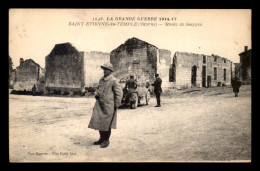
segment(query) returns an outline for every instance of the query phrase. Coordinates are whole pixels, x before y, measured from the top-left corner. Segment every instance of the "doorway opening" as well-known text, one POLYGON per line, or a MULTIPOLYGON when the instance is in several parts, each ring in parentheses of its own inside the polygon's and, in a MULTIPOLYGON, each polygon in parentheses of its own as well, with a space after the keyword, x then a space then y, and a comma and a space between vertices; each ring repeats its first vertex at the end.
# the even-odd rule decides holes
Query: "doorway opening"
POLYGON ((197 67, 194 65, 191 69, 191 85, 195 87, 196 85, 196 81, 197 71, 197 67))
POLYGON ((202 66, 202 87, 206 87, 206 66, 202 66))

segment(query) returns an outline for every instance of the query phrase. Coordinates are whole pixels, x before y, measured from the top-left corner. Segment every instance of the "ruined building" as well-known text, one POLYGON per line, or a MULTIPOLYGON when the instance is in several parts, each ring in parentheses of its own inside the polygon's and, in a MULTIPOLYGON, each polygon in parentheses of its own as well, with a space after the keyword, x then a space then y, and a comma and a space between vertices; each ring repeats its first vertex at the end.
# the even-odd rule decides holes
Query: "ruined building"
POLYGON ((45 73, 46 81, 46 87, 48 91, 61 91, 61 93, 68 92, 80 91, 84 92, 86 87, 95 87, 99 84, 99 80, 103 75, 103 70, 99 67, 103 64, 109 62, 110 58, 109 53, 97 52, 98 51, 85 52, 79 51, 69 43, 63 43, 61 44, 57 44, 46 58, 46 75, 45 73))
POLYGON ((174 83, 174 87, 178 88, 187 87, 185 88, 194 87, 202 87, 219 86, 223 84, 227 85, 231 85, 232 69, 232 62, 229 60, 215 55, 207 56, 209 55, 198 54, 183 52, 176 52, 173 57, 172 65, 170 69, 169 80, 174 83))
POLYGON ((145 83, 146 81, 150 81, 150 82, 154 81, 154 73, 158 73, 162 79, 162 89, 169 87, 169 71, 171 60, 171 52, 168 50, 160 49, 157 47, 139 39, 135 38, 127 39, 124 44, 122 44, 111 52, 110 57, 110 61, 114 68, 114 75, 119 79, 127 79, 129 76, 129 74, 134 74, 137 81, 141 83, 145 83))
POLYGON ((239 54, 240 58, 240 65, 241 63, 240 70, 240 79, 241 79, 243 84, 250 84, 251 82, 251 50, 252 49, 248 50, 248 46, 245 46, 244 52, 243 52, 239 54))
POLYGON ((52 91, 61 91, 62 93, 67 92, 76 91, 80 91, 84 89, 84 62, 83 53, 78 51, 78 50, 69 43, 65 43, 61 44, 56 44, 55 46, 50 53, 45 59, 45 66, 46 72, 45 74, 46 88, 49 92, 52 91))
POLYGON ((16 68, 15 75, 14 90, 22 90, 31 91, 35 83, 36 86, 38 90, 38 87, 43 83, 40 81, 44 80, 44 69, 41 68, 40 65, 35 62, 31 59, 25 60, 24 62, 23 58, 20 58, 20 65, 16 68))

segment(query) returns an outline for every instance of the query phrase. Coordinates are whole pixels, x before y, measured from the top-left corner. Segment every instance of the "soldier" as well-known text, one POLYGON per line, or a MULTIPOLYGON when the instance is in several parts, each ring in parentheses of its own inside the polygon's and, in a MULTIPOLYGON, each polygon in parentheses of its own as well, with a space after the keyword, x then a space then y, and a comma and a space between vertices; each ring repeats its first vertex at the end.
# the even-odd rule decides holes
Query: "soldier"
POLYGON ((36 92, 36 88, 35 83, 32 89, 33 96, 35 96, 36 92))
POLYGON ((99 85, 97 89, 95 94, 96 102, 94 107, 92 116, 90 121, 88 127, 92 129, 99 130, 100 136, 99 140, 95 142, 94 141, 94 145, 101 145, 101 148, 105 148, 110 144, 109 140, 111 133, 111 128, 116 129, 117 110, 121 103, 121 101, 123 94, 122 89, 119 83, 116 78, 112 75, 113 69, 112 63, 108 63, 101 66, 101 67, 104 71, 104 77, 100 78, 99 85))
MULTIPOLYGON (((125 89, 127 90, 126 98, 125 98, 126 100, 124 105, 126 105, 128 103, 129 99, 133 93, 136 93, 137 85, 137 83, 135 79, 134 80, 134 75, 132 74, 129 75, 130 79, 128 80, 127 81, 125 85, 125 89)), ((132 102, 135 104, 136 101, 132 102)), ((131 104, 130 107, 131 108, 132 108, 131 104)))
POLYGON ((129 90, 130 89, 134 89, 135 91, 137 87, 137 83, 135 79, 134 80, 134 75, 132 74, 130 74, 130 78, 131 79, 127 80, 125 87, 126 88, 129 90))
POLYGON ((162 92, 162 90, 161 86, 162 82, 161 78, 159 78, 159 74, 156 73, 155 76, 156 79, 153 84, 150 85, 154 86, 154 92, 156 96, 157 101, 157 105, 153 107, 161 107, 160 100, 160 96, 162 92))
POLYGON ((231 84, 233 88, 233 92, 235 93, 235 97, 238 97, 239 89, 241 85, 241 82, 238 77, 235 77, 235 78, 231 80, 231 84))

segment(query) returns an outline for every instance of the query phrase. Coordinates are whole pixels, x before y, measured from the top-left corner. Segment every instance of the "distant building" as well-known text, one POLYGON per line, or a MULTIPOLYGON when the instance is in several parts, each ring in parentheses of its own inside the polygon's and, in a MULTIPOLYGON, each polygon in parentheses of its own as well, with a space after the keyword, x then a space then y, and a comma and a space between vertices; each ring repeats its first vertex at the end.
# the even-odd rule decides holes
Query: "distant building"
POLYGON ((34 84, 36 85, 40 84, 40 81, 44 80, 44 69, 41 68, 40 65, 31 59, 25 60, 24 62, 23 58, 20 58, 20 65, 16 68, 15 77, 14 90, 22 90, 31 91, 34 84))
POLYGON ((134 37, 127 40, 122 44, 110 53, 110 61, 114 68, 114 75, 119 79, 126 79, 130 76, 128 75, 133 73, 138 82, 143 84, 147 81, 154 82, 154 73, 158 73, 162 79, 162 88, 164 89, 169 87, 169 72, 171 60, 171 53, 169 50, 161 49, 155 46, 137 38, 134 37))
POLYGON ((251 50, 252 49, 248 50, 248 46, 245 46, 244 52, 243 52, 239 54, 240 58, 240 63, 241 65, 240 70, 241 76, 240 74, 240 79, 241 79, 243 84, 250 84, 251 82, 251 50))
POLYGON ((174 83, 174 87, 179 88, 200 87, 221 86, 222 84, 229 85, 231 84, 232 70, 232 62, 229 60, 212 54, 211 56, 201 54, 197 54, 184 52, 179 52, 177 51, 174 55, 169 77, 170 77, 170 81, 174 83))

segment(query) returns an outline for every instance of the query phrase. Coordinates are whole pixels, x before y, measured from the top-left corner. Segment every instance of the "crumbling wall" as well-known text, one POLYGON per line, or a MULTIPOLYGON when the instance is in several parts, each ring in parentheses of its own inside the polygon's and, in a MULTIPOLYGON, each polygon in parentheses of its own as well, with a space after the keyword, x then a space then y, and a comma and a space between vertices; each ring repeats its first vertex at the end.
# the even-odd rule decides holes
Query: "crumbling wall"
POLYGON ((158 49, 159 58, 158 56, 157 61, 157 72, 162 80, 162 88, 163 90, 167 89, 171 86, 169 82, 169 72, 171 65, 171 51, 163 49, 158 49))
POLYGON ((194 53, 180 52, 177 51, 174 55, 173 61, 176 68, 176 77, 175 84, 176 88, 187 88, 192 87, 191 81, 192 69, 193 66, 196 66, 197 69, 196 74, 196 85, 197 87, 201 87, 202 77, 201 72, 202 74, 202 69, 203 55, 195 54, 194 53))
POLYGON ((46 84, 46 89, 51 90, 55 90, 64 92, 65 91, 71 91, 82 90, 84 87, 84 65, 83 52, 78 52, 70 43, 66 43, 64 44, 60 44, 56 45, 48 56, 46 56, 46 64, 45 62, 46 68, 45 78, 46 84))
POLYGON ((161 62, 161 60, 164 60, 167 65, 170 65, 172 62, 171 51, 164 49, 159 49, 159 62, 161 62))
POLYGON ((84 72, 85 82, 85 87, 97 87, 98 84, 100 79, 104 74, 104 73, 100 66, 103 64, 110 62, 110 54, 96 51, 93 51, 89 52, 85 52, 84 55, 84 63, 85 63, 84 67, 85 73, 84 72))

